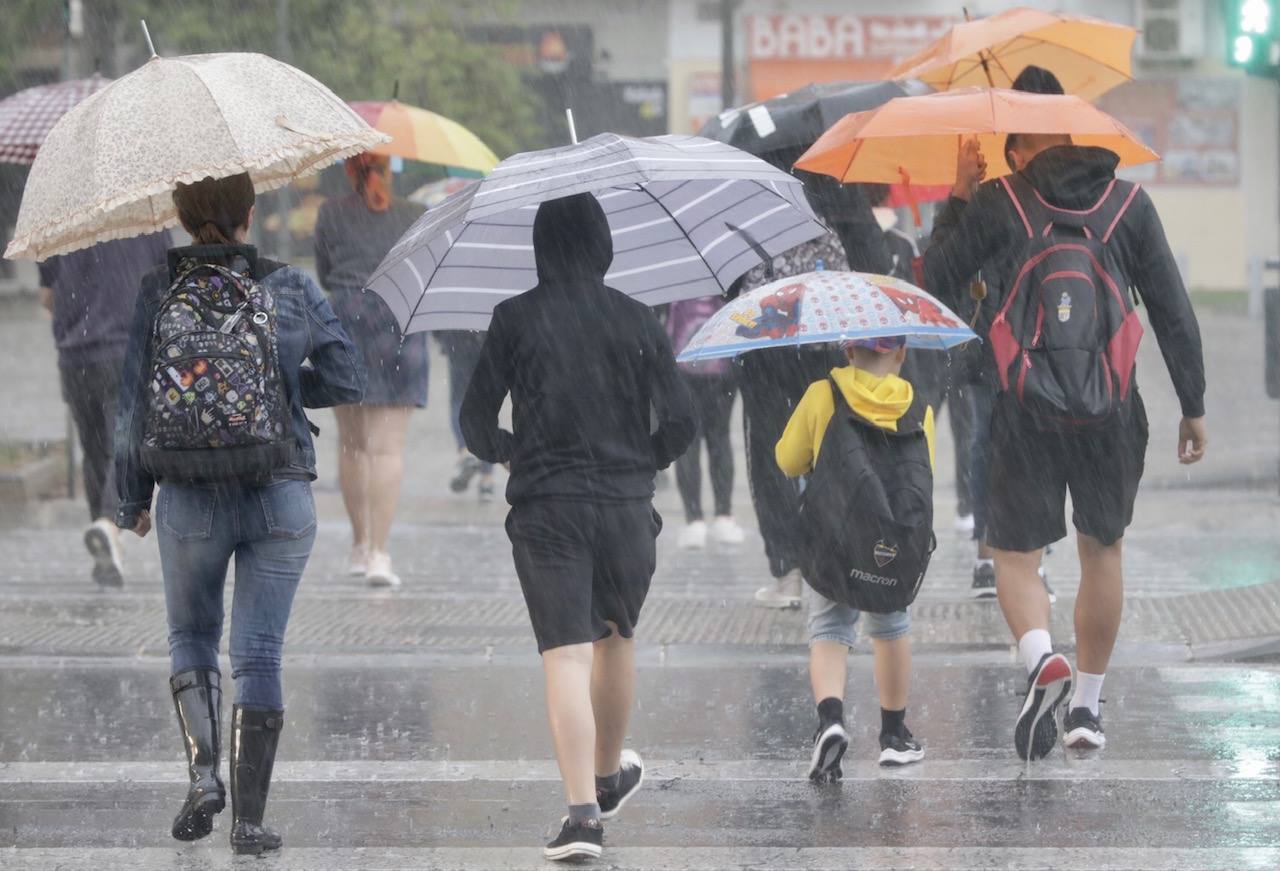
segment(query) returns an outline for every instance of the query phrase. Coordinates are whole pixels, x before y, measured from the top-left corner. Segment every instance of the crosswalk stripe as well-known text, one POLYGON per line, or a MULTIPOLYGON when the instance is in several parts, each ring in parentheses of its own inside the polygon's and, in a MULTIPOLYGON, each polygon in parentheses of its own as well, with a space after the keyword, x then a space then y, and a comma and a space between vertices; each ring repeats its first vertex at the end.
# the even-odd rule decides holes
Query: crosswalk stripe
MULTIPOLYGON (((884 768, 869 760, 844 761, 844 780, 981 781, 1049 780, 1092 781, 1275 781, 1280 775, 1280 762, 1262 759, 1209 760, 1089 758, 1059 753, 1029 766, 1012 759, 926 759, 923 763, 901 768, 884 768)), ((346 761, 279 761, 275 767, 275 782, 320 783, 357 782, 464 782, 469 781, 534 782, 559 781, 559 773, 553 760, 384 761, 380 760, 346 761)), ((173 783, 184 775, 182 761, 101 762, 0 762, 0 782, 6 785, 76 783, 173 783)), ((748 760, 694 761, 650 760, 647 764, 648 777, 654 781, 772 782, 804 779, 808 760, 748 760)))
MULTIPOLYGON (((607 847, 604 859, 612 871, 714 871, 727 868, 766 868, 772 871, 846 871, 852 867, 868 871, 986 871, 993 868, 1014 868, 1024 871, 1228 871, 1280 868, 1280 848, 1250 848, 926 847, 787 848, 783 847, 607 847)), ((421 848, 286 848, 268 862, 272 871, 414 871, 425 868, 434 871, 519 871, 548 868, 537 849, 532 847, 421 848)), ((127 868, 133 871, 171 871, 198 858, 200 868, 215 871, 245 868, 220 839, 187 847, 163 848, 30 848, 0 851, 0 870, 56 868, 60 871, 100 871, 105 868, 127 868)))

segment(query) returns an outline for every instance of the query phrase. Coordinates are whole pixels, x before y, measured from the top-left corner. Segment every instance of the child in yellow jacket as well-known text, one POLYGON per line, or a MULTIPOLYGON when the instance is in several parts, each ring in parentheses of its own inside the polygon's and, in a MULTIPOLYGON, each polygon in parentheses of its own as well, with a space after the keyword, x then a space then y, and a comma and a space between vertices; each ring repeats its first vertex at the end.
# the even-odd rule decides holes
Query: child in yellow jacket
MULTIPOLYGON (((848 652, 854 643, 860 611, 828 599, 806 586, 810 648, 810 677, 819 719, 811 760, 810 779, 821 783, 841 777, 841 761, 850 741, 842 719, 848 652)), ((914 401, 913 385, 899 376, 907 351, 903 336, 847 342, 844 349, 850 365, 832 370, 831 376, 854 412, 874 425, 893 432, 914 401)), ((906 726, 905 717, 911 666, 908 614, 905 610, 887 614, 866 613, 867 631, 873 641, 876 680, 881 708, 880 764, 903 765, 923 760, 924 750, 906 726)), ((794 478, 812 473, 827 429, 836 412, 830 382, 826 380, 812 384, 795 410, 774 452, 781 471, 794 478)), ((934 421, 932 408, 925 413, 924 427, 932 463, 934 452, 934 421)))

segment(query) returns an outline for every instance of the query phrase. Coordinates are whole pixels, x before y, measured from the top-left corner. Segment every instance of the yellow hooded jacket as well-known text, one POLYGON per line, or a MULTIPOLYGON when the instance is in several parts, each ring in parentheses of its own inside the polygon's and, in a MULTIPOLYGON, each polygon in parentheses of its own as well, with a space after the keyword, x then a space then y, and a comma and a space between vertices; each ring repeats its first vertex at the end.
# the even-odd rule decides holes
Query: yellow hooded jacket
MULTIPOLYGON (((836 410, 829 381, 812 383, 794 412, 775 449, 775 458, 781 470, 790 478, 805 475, 813 471, 828 426, 836 410)), ((867 420, 886 430, 896 431, 898 422, 911 407, 915 392, 911 383, 896 375, 877 376, 851 366, 833 369, 831 374, 852 409, 867 420)), ((934 461, 935 426, 933 408, 928 408, 923 425, 927 440, 931 465, 934 461)))

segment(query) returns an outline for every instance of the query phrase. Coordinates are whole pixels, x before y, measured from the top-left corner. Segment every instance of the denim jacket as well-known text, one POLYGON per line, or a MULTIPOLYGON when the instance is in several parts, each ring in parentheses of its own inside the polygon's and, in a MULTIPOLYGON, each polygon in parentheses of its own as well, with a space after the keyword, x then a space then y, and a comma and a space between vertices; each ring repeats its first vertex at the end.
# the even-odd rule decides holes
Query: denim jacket
POLYGON ((317 284, 303 270, 257 257, 254 246, 201 245, 170 249, 167 267, 158 267, 144 276, 135 309, 122 378, 115 438, 115 477, 120 499, 116 522, 123 528, 133 528, 141 512, 150 508, 156 480, 141 466, 140 455, 143 434, 149 361, 152 354, 153 323, 159 307, 177 273, 179 262, 185 259, 226 264, 247 271, 273 293, 276 302, 279 363, 298 449, 293 464, 277 473, 276 477, 315 480, 315 451, 305 408, 319 408, 360 402, 365 388, 365 374, 360 358, 317 284))

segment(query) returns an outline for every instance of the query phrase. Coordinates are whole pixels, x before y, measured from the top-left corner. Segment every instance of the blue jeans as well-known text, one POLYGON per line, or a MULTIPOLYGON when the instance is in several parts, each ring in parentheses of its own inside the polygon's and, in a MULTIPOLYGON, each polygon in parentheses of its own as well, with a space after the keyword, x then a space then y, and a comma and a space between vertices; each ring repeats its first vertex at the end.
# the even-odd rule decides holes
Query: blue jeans
MULTIPOLYGON (((834 641, 851 648, 856 644, 856 626, 864 613, 850 606, 827 599, 806 584, 803 590, 807 608, 807 627, 810 645, 820 641, 834 641)), ((867 634, 874 639, 890 641, 906 636, 910 627, 910 617, 906 610, 884 614, 865 611, 867 634)))
POLYGON ((195 668, 218 669, 218 651, 224 621, 223 594, 228 565, 234 555, 236 568, 231 621, 230 654, 237 704, 254 708, 283 709, 281 660, 284 637, 294 595, 314 544, 316 525, 315 505, 308 481, 278 480, 259 487, 230 484, 199 486, 161 484, 157 507, 157 527, 165 590, 172 674, 195 668))

